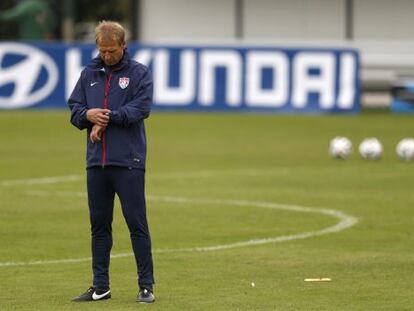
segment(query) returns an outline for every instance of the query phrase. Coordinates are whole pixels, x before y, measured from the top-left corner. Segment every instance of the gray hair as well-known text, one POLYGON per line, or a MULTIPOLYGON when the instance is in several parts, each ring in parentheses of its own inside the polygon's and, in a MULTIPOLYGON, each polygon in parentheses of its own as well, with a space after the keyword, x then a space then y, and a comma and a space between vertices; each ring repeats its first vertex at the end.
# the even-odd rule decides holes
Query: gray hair
POLYGON ((121 24, 117 22, 104 20, 100 22, 99 22, 96 28, 95 29, 95 40, 97 44, 99 40, 113 40, 117 41, 120 45, 125 44, 125 30, 121 24))

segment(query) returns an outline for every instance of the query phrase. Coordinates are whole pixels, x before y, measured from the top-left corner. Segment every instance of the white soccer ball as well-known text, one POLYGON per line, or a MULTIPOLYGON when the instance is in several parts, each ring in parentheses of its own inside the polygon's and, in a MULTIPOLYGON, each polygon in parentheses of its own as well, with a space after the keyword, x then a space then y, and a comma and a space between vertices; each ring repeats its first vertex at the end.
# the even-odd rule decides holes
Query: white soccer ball
POLYGON ((414 138, 403 138, 398 144, 396 148, 396 152, 400 159, 404 161, 409 161, 413 159, 414 157, 414 138))
POLYGON ((373 138, 367 138, 363 140, 359 146, 359 152, 361 156, 365 159, 370 160, 376 160, 380 158, 383 152, 383 147, 380 141, 376 138, 371 137, 373 138))
POLYGON ((352 144, 351 142, 348 138, 339 136, 334 138, 330 141, 329 148, 329 153, 333 158, 346 159, 350 154, 352 150, 352 144))

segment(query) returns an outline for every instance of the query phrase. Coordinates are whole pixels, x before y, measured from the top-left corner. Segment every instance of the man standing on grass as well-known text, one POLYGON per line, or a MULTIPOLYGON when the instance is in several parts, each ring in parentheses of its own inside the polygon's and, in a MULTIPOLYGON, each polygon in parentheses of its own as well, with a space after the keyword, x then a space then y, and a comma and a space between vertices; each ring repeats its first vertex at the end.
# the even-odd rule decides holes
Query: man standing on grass
POLYGON ((93 285, 84 293, 72 300, 77 302, 102 300, 111 298, 109 283, 109 266, 112 243, 112 222, 115 193, 119 197, 126 222, 128 226, 137 267, 139 293, 136 301, 149 304, 155 301, 153 293, 153 266, 150 235, 147 222, 144 183, 146 151, 146 142, 144 120, 149 116, 152 100, 153 85, 151 76, 147 67, 131 59, 126 50, 125 29, 117 22, 101 21, 96 28, 96 42, 99 53, 83 71, 68 102, 71 112, 71 124, 82 130, 87 128, 87 187, 92 239, 92 253, 93 285))

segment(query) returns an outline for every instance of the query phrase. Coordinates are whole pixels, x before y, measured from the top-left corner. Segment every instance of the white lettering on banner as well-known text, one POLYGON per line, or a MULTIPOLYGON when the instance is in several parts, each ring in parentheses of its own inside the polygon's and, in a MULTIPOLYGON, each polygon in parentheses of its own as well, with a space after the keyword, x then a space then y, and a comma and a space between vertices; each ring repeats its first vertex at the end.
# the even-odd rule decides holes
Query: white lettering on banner
POLYGON ((254 107, 279 107, 285 105, 288 99, 289 83, 289 61, 285 53, 279 52, 272 52, 252 51, 247 53, 246 60, 247 66, 245 92, 246 90, 246 105, 254 107), (272 80, 272 87, 268 89, 263 89, 262 84, 263 80, 262 69, 267 68, 272 70, 273 75, 272 80))
POLYGON ((334 94, 335 90, 335 59, 333 53, 323 52, 299 52, 293 60, 293 84, 292 105, 297 108, 304 108, 307 103, 309 93, 314 92, 319 94, 319 100, 321 108, 327 109, 332 108, 335 104, 335 98, 334 94), (314 75, 310 74, 310 70, 317 70, 320 72, 314 75))
POLYGON ((196 87, 195 88, 196 60, 196 56, 194 51, 188 49, 183 51, 180 56, 179 79, 179 85, 176 87, 169 86, 169 71, 172 69, 168 66, 169 60, 169 55, 168 50, 160 49, 155 53, 154 70, 156 74, 154 77, 154 100, 161 105, 186 105, 194 100, 196 87))
POLYGON ((226 102, 229 106, 234 107, 241 105, 242 89, 242 78, 241 74, 242 68, 242 61, 239 52, 228 50, 204 50, 200 52, 199 93, 199 101, 202 106, 211 106, 214 104, 215 90, 215 85, 216 67, 225 67, 226 71, 226 102))
POLYGON ((65 64, 66 66, 65 71, 66 75, 65 84, 65 94, 67 100, 69 98, 77 82, 80 77, 81 71, 83 70, 82 59, 82 54, 80 49, 76 48, 70 48, 66 51, 65 58, 65 64))
POLYGON ((340 85, 339 83, 338 107, 344 109, 348 109, 352 107, 354 97, 356 92, 355 88, 356 60, 353 54, 349 53, 343 53, 340 58, 340 75, 339 79, 340 85))
POLYGON ((33 105, 45 99, 54 91, 59 79, 58 69, 51 57, 40 49, 26 44, 16 43, 0 43, 0 64, 2 64, 4 59, 7 55, 11 55, 23 57, 19 62, 9 67, 5 68, 0 67, 0 87, 10 83, 14 83, 14 88, 11 94, 4 96, 0 96, 0 108, 12 109, 13 108, 19 108, 33 105), (43 84, 38 88, 33 90, 41 74, 42 69, 46 70, 47 75, 43 84))
POLYGON ((149 66, 152 59, 152 53, 150 49, 141 49, 136 52, 132 58, 136 61, 143 64, 147 66, 149 66))

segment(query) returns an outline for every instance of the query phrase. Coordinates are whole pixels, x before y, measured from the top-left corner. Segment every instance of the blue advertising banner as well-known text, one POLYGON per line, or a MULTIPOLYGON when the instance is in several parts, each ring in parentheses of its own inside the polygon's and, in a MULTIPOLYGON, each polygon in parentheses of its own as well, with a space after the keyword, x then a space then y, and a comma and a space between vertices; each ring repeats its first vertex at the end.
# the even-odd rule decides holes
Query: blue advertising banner
MULTIPOLYGON (((154 84, 154 109, 164 110, 237 111, 253 111, 303 113, 358 112, 360 106, 359 56, 357 51, 352 49, 263 47, 248 46, 171 46, 128 44, 128 51, 134 59, 149 66, 153 72, 154 84)), ((33 108, 66 108, 66 102, 83 68, 97 52, 93 44, 32 44, 12 42, 0 42, 0 109, 33 108)))

